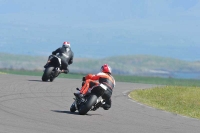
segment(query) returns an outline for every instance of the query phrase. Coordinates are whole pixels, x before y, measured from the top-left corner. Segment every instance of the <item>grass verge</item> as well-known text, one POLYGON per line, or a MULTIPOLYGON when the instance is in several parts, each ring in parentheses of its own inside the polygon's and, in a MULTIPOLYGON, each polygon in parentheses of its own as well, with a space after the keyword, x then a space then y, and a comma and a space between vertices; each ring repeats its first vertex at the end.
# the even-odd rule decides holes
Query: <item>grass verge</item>
POLYGON ((150 89, 140 90, 136 90, 131 92, 130 95, 131 98, 139 102, 159 109, 164 110, 177 114, 181 114, 181 115, 190 117, 200 119, 200 87, 196 87, 176 86, 166 86, 164 87, 157 87, 150 89))

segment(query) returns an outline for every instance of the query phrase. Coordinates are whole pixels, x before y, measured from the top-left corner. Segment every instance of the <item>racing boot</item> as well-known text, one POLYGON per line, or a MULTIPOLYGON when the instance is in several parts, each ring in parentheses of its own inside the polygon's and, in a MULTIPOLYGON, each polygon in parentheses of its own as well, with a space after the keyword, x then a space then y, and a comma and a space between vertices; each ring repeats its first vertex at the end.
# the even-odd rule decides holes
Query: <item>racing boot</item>
POLYGON ((68 69, 64 69, 59 72, 67 74, 69 71, 68 69))
POLYGON ((105 110, 109 110, 111 107, 111 99, 107 100, 105 102, 101 107, 105 110))
POLYGON ((101 107, 105 110, 109 110, 111 106, 107 104, 103 104, 101 107))
POLYGON ((64 72, 63 73, 67 74, 68 72, 69 74, 69 70, 67 69, 62 71, 64 72))

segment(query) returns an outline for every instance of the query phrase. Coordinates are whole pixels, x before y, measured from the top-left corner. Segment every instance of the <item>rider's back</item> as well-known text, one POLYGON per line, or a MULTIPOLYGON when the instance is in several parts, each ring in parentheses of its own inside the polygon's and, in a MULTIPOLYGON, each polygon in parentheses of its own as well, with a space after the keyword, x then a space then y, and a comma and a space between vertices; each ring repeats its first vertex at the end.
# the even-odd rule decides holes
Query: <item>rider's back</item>
POLYGON ((52 52, 53 55, 57 55, 55 54, 59 53, 59 56, 70 64, 71 64, 73 60, 73 56, 74 54, 72 50, 70 49, 72 48, 59 47, 61 48, 59 48, 52 52))

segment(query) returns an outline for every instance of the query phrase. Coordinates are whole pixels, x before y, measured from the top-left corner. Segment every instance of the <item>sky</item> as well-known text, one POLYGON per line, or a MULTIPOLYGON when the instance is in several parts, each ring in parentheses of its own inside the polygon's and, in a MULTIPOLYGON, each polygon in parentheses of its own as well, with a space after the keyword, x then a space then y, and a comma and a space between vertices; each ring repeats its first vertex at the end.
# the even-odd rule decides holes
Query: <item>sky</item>
POLYGON ((35 55, 48 55, 59 46, 61 46, 63 41, 70 41, 72 47, 76 56, 79 57, 103 57, 121 55, 148 54, 171 57, 188 60, 200 60, 200 53, 197 52, 200 47, 200 0, 115 0, 0 0, 0 52, 35 55))

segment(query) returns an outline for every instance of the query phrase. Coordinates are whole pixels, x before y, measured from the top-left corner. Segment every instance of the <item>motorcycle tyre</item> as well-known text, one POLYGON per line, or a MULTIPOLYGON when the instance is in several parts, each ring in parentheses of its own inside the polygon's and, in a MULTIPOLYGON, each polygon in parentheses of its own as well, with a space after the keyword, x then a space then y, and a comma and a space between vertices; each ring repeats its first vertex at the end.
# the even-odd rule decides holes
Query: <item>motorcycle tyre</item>
POLYGON ((76 110, 75 104, 73 103, 70 108, 70 112, 75 112, 76 110))
POLYGON ((42 77, 42 81, 48 81, 50 78, 51 73, 54 68, 55 67, 47 67, 44 72, 42 77))
POLYGON ((59 75, 52 77, 50 77, 50 82, 53 82, 55 78, 59 76, 60 73, 57 74, 59 75))
POLYGON ((97 96, 93 94, 91 94, 87 99, 86 103, 84 103, 84 104, 80 106, 78 110, 80 115, 85 115, 92 107, 96 102, 97 100, 97 96))

